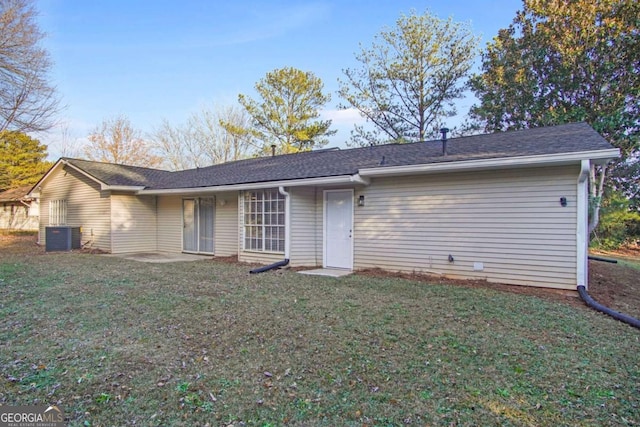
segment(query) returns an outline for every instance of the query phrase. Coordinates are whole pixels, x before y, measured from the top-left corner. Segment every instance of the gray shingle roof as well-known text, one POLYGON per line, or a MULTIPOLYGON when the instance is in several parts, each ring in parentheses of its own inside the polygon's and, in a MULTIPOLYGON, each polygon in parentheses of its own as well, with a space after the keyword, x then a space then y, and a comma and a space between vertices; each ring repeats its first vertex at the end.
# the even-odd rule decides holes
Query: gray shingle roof
POLYGON ((170 182, 173 172, 163 170, 124 165, 100 162, 69 158, 62 158, 67 162, 76 167, 100 181, 108 185, 129 186, 138 186, 153 187, 159 185, 163 185, 165 181, 170 182))
POLYGON ((447 156, 442 156, 442 144, 439 140, 419 143, 395 144, 340 150, 324 150, 243 160, 196 169, 173 172, 127 166, 67 159, 71 163, 109 185, 142 185, 150 189, 170 189, 202 187, 348 175, 352 175, 365 168, 428 164, 486 159, 582 152, 612 149, 611 145, 586 123, 575 123, 563 125, 449 139, 447 145, 447 156))

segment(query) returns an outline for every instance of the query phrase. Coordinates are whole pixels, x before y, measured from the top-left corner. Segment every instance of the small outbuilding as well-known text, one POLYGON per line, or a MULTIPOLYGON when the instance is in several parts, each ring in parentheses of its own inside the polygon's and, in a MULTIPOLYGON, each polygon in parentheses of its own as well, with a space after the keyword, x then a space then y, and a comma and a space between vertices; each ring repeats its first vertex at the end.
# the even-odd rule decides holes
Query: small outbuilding
POLYGON ((39 217, 38 200, 28 196, 31 186, 23 186, 0 192, 0 229, 9 230, 32 231, 38 230, 39 224, 39 217))

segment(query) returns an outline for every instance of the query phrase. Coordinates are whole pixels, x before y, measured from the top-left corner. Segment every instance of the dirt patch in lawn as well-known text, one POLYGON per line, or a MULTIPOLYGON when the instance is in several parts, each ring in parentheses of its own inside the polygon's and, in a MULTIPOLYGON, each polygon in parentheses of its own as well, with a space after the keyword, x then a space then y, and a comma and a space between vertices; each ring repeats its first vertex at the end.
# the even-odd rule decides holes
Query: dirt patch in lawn
POLYGON ((639 270, 623 264, 616 264, 594 261, 590 261, 589 282, 589 292, 595 300, 606 306, 610 307, 616 310, 640 319, 640 284, 638 280, 639 270))

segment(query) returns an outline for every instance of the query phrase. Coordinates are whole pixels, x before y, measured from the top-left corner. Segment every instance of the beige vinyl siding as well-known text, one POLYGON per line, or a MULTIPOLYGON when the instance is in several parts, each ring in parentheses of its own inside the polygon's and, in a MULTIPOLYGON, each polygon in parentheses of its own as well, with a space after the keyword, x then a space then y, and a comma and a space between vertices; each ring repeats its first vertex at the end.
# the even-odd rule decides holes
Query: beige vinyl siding
POLYGON ((110 197, 109 192, 100 190, 100 185, 74 169, 69 167, 61 167, 52 173, 42 185, 40 204, 40 216, 39 241, 42 245, 46 245, 45 227, 49 225, 49 201, 54 200, 67 200, 67 218, 66 225, 83 227, 81 239, 83 245, 110 252, 111 248, 110 221, 110 197))
POLYGON ((300 188, 293 188, 289 191, 291 199, 291 223, 290 260, 292 266, 315 266, 322 265, 322 220, 318 221, 318 211, 322 212, 322 204, 318 205, 317 200, 317 192, 315 188, 311 187, 302 187, 300 188), (317 232, 318 228, 320 231, 319 235, 317 232))
POLYGON ((182 231, 183 227, 182 216, 182 200, 181 196, 157 196, 157 249, 160 251, 177 253, 182 252, 182 231))
MULTIPOLYGON (((238 224, 238 212, 237 193, 221 193, 215 196, 214 229, 214 246, 215 255, 222 256, 236 255, 238 251, 238 240, 237 236, 238 224), (225 200, 224 207, 220 201, 225 200)), ((157 246, 159 251, 174 252, 182 252, 183 248, 182 234, 183 228, 183 196, 158 196, 157 203, 157 246)), ((202 197, 213 197, 213 195, 207 195, 202 197)))
POLYGON ((575 289, 576 283, 576 200, 578 167, 568 167, 518 169, 468 173, 455 173, 372 180, 371 185, 356 192, 356 198, 362 193, 365 197, 365 207, 355 206, 354 267, 358 269, 378 267, 394 271, 419 272, 438 272, 454 277, 482 279, 504 283, 575 289), (563 208, 558 200, 564 196, 568 201, 568 206, 563 208), (474 263, 483 263, 483 271, 474 271, 474 263), (449 254, 454 258, 453 264, 448 261, 449 254))
POLYGON ((271 264, 280 261, 284 260, 284 254, 264 252, 240 251, 239 254, 239 262, 262 264, 271 264))
POLYGON ((239 227, 238 220, 238 192, 231 193, 221 193, 216 195, 215 218, 214 234, 215 246, 215 256, 230 256, 238 254, 238 244, 237 231, 239 227))
POLYGON ((112 253, 145 252, 157 251, 156 214, 156 198, 153 196, 144 196, 120 195, 112 194, 111 203, 112 253))

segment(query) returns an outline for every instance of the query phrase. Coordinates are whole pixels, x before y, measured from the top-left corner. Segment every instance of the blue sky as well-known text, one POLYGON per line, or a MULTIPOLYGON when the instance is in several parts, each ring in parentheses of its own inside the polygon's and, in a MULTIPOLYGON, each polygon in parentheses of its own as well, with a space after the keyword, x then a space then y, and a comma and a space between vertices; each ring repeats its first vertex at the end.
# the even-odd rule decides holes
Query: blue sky
MULTIPOLYGON (((452 17, 457 21, 470 21, 474 32, 482 37, 481 48, 502 28, 509 26, 521 4, 521 0, 378 1, 374 0, 264 1, 165 1, 135 1, 40 0, 35 4, 39 11, 39 25, 47 34, 44 44, 51 54, 54 64, 51 77, 66 107, 60 115, 61 127, 38 137, 49 146, 50 159, 55 159, 62 154, 62 127, 67 129, 67 140, 79 147, 92 129, 104 119, 122 114, 128 117, 136 128, 149 133, 165 118, 175 125, 184 122, 190 114, 206 106, 235 104, 239 93, 254 96, 253 85, 273 69, 289 66, 312 72, 323 80, 326 92, 333 97, 323 112, 323 117, 332 118, 336 133, 329 146, 345 146, 355 115, 337 113, 337 79, 342 76, 342 69, 358 67, 355 56, 360 44, 368 46, 384 26, 392 27, 402 13, 429 11, 442 18, 452 17)), ((460 118, 466 113, 473 100, 469 98, 459 103, 460 118)))

